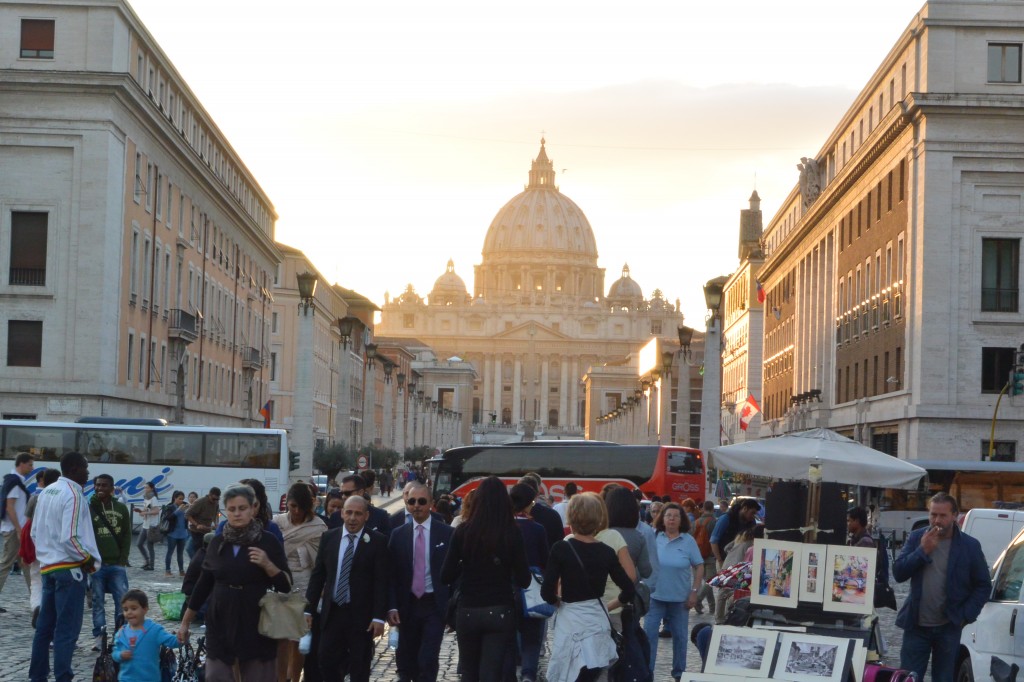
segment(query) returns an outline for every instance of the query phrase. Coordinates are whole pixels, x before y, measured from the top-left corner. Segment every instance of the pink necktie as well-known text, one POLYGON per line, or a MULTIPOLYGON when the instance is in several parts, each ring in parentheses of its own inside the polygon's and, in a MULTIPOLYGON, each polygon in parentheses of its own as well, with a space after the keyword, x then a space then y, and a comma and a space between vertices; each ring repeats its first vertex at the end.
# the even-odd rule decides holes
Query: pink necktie
POLYGON ((414 543, 413 572, 412 583, 412 592, 417 598, 421 598, 426 592, 425 580, 426 562, 426 545, 423 526, 419 524, 416 528, 417 534, 414 543))

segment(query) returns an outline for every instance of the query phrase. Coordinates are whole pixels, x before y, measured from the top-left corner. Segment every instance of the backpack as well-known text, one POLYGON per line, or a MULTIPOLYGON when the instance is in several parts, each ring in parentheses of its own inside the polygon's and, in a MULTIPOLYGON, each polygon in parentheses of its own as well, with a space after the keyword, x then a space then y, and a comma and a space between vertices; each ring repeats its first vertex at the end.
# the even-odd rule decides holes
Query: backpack
POLYGON ((6 519, 7 508, 6 501, 15 487, 20 488, 23 493, 27 496, 29 495, 27 489, 24 484, 21 477, 15 473, 9 473, 4 476, 2 486, 0 489, 0 520, 6 519))
POLYGON ((693 526, 693 537, 696 542, 702 557, 706 559, 713 553, 710 541, 710 532, 707 526, 715 524, 717 520, 713 516, 709 517, 702 517, 696 520, 693 526))
POLYGON ((176 510, 172 502, 163 507, 160 517, 158 527, 161 533, 166 534, 176 529, 177 519, 175 512, 176 510))

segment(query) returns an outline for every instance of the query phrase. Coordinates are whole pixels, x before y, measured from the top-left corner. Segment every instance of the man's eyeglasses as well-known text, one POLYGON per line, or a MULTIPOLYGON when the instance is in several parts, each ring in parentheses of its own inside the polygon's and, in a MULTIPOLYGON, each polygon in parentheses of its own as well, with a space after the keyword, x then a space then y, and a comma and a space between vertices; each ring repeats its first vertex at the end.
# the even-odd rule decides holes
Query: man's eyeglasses
POLYGON ((412 506, 414 505, 425 506, 429 504, 429 498, 409 498, 406 500, 406 504, 412 506))

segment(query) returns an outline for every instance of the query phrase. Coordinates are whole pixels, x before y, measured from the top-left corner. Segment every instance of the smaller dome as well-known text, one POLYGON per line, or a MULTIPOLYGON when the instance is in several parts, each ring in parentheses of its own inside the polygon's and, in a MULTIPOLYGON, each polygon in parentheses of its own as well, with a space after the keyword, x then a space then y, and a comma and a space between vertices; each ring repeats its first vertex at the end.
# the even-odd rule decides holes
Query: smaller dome
POLYGON ((607 298, 610 300, 635 301, 643 301, 643 296, 642 289, 630 276, 629 265, 625 264, 622 271, 622 276, 611 285, 607 298))
POLYGON ((470 298, 464 281, 455 273, 454 262, 450 258, 445 272, 435 282, 429 297, 431 303, 447 305, 464 302, 470 298))
POLYGON ((413 284, 409 283, 403 293, 395 300, 400 304, 422 304, 423 300, 415 291, 413 284))

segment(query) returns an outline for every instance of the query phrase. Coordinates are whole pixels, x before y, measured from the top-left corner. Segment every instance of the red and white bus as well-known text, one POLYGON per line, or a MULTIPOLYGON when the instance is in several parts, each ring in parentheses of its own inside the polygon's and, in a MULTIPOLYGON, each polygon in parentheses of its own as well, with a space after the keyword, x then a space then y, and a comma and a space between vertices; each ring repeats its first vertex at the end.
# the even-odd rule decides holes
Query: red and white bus
POLYGON ((514 485, 526 472, 535 472, 542 477, 546 495, 556 502, 563 499, 564 485, 571 480, 583 491, 599 492, 607 483, 616 483, 631 489, 640 489, 646 497, 669 495, 674 502, 690 498, 699 504, 705 500, 706 472, 704 457, 700 450, 685 447, 650 445, 622 445, 605 442, 535 441, 504 445, 478 445, 454 448, 428 461, 429 473, 434 489, 434 498, 446 493, 463 497, 485 477, 493 475, 500 477, 507 485, 514 485))

